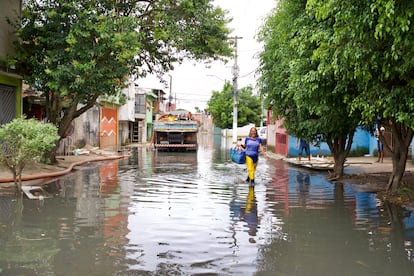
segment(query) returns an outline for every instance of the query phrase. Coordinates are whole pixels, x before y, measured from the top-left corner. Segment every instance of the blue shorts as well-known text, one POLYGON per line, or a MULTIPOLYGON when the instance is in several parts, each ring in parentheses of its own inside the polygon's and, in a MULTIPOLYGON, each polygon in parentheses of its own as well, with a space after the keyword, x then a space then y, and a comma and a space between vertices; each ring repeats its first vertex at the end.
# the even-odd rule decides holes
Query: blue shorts
POLYGON ((299 153, 300 157, 302 155, 302 151, 305 150, 306 155, 309 156, 310 154, 310 148, 308 143, 304 144, 306 143, 301 143, 301 144, 299 148, 299 153))
POLYGON ((383 144, 378 138, 377 143, 377 148, 378 152, 383 152, 383 144))

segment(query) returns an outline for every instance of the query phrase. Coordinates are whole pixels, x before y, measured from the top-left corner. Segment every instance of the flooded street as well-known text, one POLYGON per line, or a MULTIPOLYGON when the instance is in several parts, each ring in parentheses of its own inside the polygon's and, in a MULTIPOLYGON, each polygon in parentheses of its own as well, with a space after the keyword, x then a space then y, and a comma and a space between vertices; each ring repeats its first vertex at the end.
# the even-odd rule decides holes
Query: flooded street
POLYGON ((144 148, 135 148, 128 159, 88 164, 50 184, 45 188, 54 196, 43 201, 0 197, 0 275, 414 275, 414 216, 411 212, 381 203, 374 194, 354 192, 350 185, 334 184, 325 180, 325 172, 314 172, 289 166, 285 161, 261 158, 256 173, 256 186, 251 188, 244 181, 247 175, 245 167, 231 162, 227 145, 223 145, 219 137, 205 137, 197 152, 175 153, 148 151, 144 148))

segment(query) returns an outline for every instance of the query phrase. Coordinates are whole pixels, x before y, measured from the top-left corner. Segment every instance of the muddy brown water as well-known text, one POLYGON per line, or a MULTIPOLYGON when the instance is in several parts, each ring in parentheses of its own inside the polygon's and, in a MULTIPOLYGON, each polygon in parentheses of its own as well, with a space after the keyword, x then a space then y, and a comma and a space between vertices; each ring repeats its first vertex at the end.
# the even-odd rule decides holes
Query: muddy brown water
POLYGON ((197 153, 163 153, 134 148, 129 159, 88 164, 46 186, 51 196, 41 201, 4 196, 0 198, 0 275, 414 275, 414 216, 411 211, 383 204, 374 194, 357 192, 349 185, 334 184, 325 180, 325 172, 313 172, 290 166, 283 161, 261 158, 257 171, 255 188, 244 183, 246 172, 244 166, 232 163, 229 158, 228 147, 217 138, 205 138, 197 153))

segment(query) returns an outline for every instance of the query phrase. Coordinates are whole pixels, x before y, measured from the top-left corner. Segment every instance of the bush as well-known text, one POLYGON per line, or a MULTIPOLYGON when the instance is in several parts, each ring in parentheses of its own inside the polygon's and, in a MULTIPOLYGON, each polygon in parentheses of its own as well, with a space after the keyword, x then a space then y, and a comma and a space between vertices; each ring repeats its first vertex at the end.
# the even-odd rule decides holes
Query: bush
POLYGON ((4 164, 12 171, 15 184, 19 191, 21 190, 21 174, 26 164, 32 162, 39 161, 43 154, 49 151, 54 147, 56 142, 59 138, 56 127, 51 124, 46 124, 34 119, 18 118, 0 127, 0 163, 4 164))
POLYGON ((369 154, 369 149, 366 147, 358 147, 358 148, 351 150, 348 156, 351 157, 360 157, 366 155, 364 154, 369 154))

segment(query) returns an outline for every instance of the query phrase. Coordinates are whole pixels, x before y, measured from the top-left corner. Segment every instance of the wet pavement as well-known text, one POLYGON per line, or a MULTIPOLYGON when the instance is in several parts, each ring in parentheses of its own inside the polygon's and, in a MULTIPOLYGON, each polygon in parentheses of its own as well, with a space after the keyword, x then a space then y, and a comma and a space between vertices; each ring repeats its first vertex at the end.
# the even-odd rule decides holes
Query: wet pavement
POLYGON ((324 172, 314 172, 290 166, 282 160, 261 158, 259 162, 255 188, 245 185, 246 167, 230 162, 228 148, 215 139, 205 139, 198 152, 180 153, 167 153, 148 151, 144 148, 136 148, 128 158, 85 165, 45 186, 51 196, 40 201, 4 196, 0 198, 0 275, 371 275, 414 275, 414 215, 409 211, 381 203, 374 194, 355 192, 350 185, 335 184, 327 181, 324 172))

